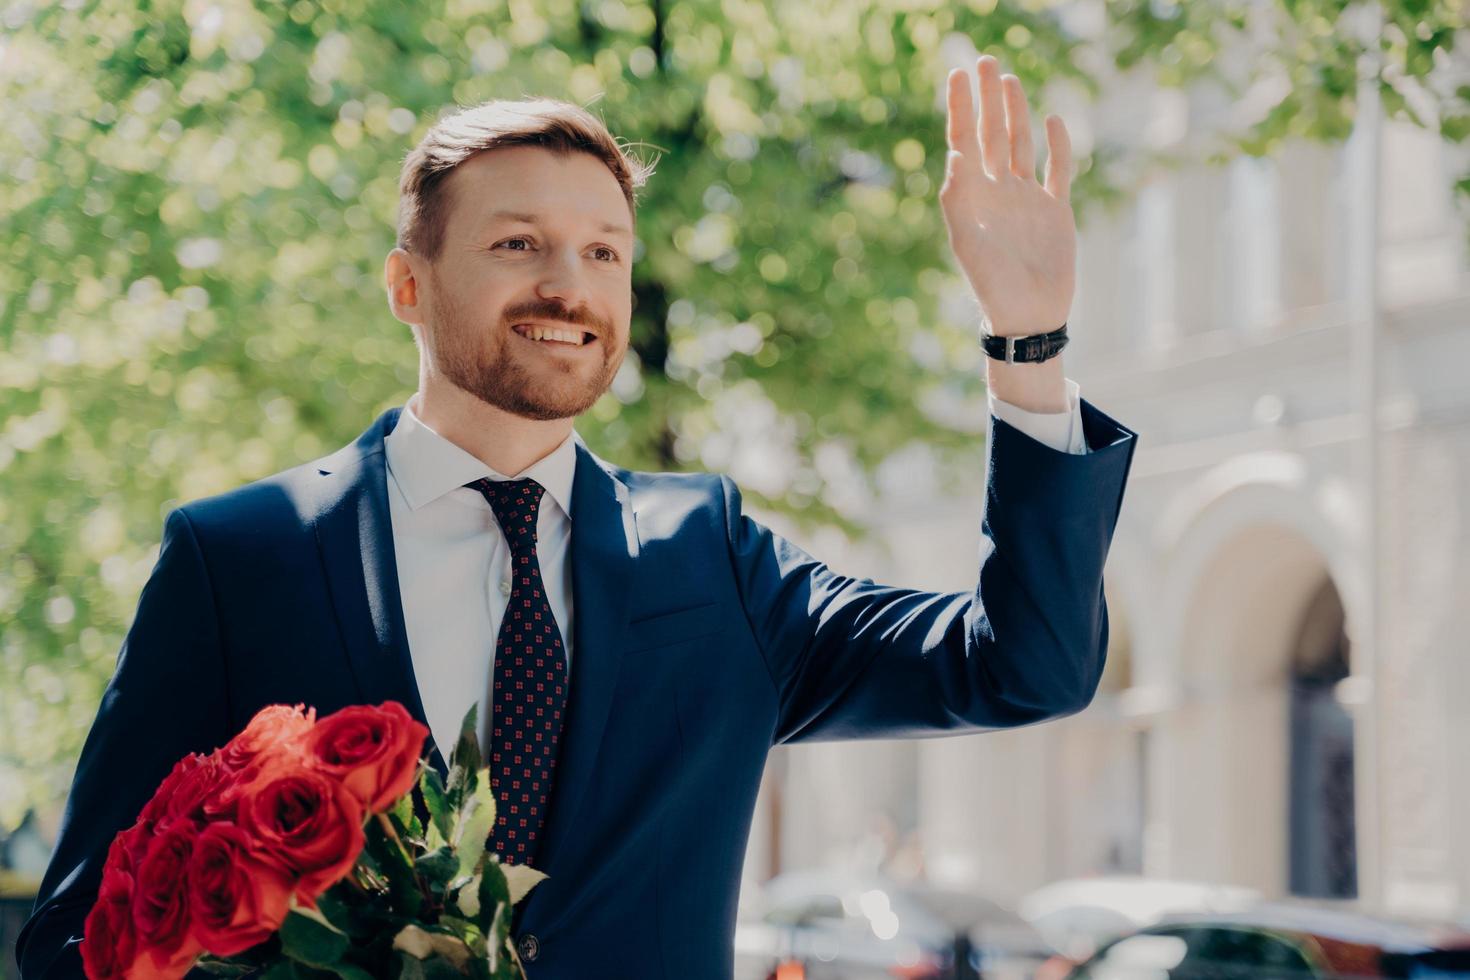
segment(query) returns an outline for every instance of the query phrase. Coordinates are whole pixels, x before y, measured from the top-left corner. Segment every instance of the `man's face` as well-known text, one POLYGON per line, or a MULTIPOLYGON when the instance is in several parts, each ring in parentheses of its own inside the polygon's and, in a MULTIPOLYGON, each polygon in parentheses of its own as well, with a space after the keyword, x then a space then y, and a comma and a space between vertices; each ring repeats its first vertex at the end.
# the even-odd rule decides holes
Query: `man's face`
POLYGON ((479 153, 458 167, 446 181, 451 207, 442 251, 430 268, 424 343, 438 371, 454 385, 498 408, 529 419, 548 420, 577 416, 592 406, 611 384, 627 350, 631 315, 632 222, 627 202, 616 179, 601 161, 580 151, 561 156, 539 147, 520 146, 479 153), (577 340, 536 339, 538 328, 570 332, 577 340))

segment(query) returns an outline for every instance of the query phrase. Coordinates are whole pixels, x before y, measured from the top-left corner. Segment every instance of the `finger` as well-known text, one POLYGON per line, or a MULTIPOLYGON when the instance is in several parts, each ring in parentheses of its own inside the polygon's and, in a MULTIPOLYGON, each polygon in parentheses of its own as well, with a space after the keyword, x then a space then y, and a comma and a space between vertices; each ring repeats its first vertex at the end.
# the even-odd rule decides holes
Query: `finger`
POLYGON ((1008 74, 1002 77, 1006 116, 1006 121, 1010 143, 1010 169, 1016 176, 1035 180, 1035 160, 1028 104, 1019 77, 1008 74))
POLYGON ((1048 146, 1048 156, 1044 186, 1048 192, 1058 199, 1065 201, 1069 201, 1072 172, 1072 154, 1069 136, 1064 121, 1057 115, 1048 115, 1045 121, 1048 146))
POLYGON ((979 79, 980 109, 979 124, 981 156, 986 170, 992 178, 1003 178, 1009 171, 1009 143, 1006 127, 1002 91, 998 61, 992 55, 981 56, 977 64, 979 79))
POLYGON ((949 148, 961 155, 960 166, 977 176, 981 171, 975 120, 975 113, 968 76, 962 69, 953 69, 948 76, 947 101, 947 140, 949 148))

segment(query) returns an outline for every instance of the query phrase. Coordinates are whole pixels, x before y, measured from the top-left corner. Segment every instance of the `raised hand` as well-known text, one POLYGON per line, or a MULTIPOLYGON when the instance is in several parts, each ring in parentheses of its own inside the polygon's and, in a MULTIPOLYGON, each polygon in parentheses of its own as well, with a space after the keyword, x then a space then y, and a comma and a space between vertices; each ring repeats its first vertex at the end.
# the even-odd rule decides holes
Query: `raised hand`
POLYGON ((986 55, 978 59, 980 105, 978 124, 967 73, 957 68, 947 78, 947 139, 949 147, 945 180, 939 194, 952 248, 995 334, 1015 336, 1050 332, 1067 321, 1075 289, 1076 229, 1069 197, 1072 163, 1069 137, 1060 116, 1050 115, 1045 121, 1048 155, 1044 183, 1037 182, 1028 104, 1017 76, 1001 74, 996 58, 986 55))

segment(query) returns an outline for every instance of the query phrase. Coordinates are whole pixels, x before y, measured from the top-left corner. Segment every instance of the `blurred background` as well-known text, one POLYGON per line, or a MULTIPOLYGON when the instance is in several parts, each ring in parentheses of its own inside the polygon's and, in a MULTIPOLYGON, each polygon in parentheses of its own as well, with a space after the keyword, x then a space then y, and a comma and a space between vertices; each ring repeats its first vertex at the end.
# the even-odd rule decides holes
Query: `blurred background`
POLYGON ((1080 166, 1074 194, 1082 242, 1067 369, 1093 403, 1141 435, 1107 571, 1112 637, 1102 689, 1087 712, 1056 724, 977 737, 775 748, 750 837, 737 944, 743 976, 1055 976, 1119 935, 1079 976, 1184 977, 1196 962, 1248 964, 1217 976, 1446 975, 1470 911, 1466 757, 1470 744, 1470 523, 1464 510, 1470 454, 1470 265, 1466 251, 1470 90, 1463 1, 1346 4, 1337 0, 999 2, 918 0, 367 0, 0 2, 0 948, 0 978, 14 974, 12 945, 46 863, 76 759, 154 560, 167 511, 332 451, 414 390, 417 358, 409 332, 387 312, 380 269, 393 240, 398 162, 442 111, 490 98, 548 94, 585 104, 659 169, 640 198, 632 349, 611 391, 576 426, 594 452, 630 468, 729 472, 765 521, 845 573, 943 591, 973 588, 987 416, 973 296, 952 264, 935 195, 944 167, 944 74, 989 52, 1024 80, 1034 111, 1065 116, 1080 166))

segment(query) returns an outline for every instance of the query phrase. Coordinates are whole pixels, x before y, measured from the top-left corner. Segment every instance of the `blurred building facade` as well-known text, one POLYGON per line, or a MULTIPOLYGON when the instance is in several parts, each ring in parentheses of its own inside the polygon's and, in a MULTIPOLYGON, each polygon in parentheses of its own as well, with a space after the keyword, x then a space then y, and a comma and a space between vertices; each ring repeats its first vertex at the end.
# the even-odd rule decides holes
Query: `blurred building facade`
MULTIPOLYGON (((1120 871, 1246 885, 1270 895, 1352 899, 1376 911, 1456 916, 1470 910, 1470 845, 1456 817, 1467 810, 1470 733, 1470 573, 1470 299, 1465 218, 1452 194, 1467 157, 1420 128, 1377 118, 1345 145, 1291 144, 1273 158, 1152 173, 1137 196, 1114 213, 1085 216, 1067 369, 1088 399, 1141 435, 1106 575, 1112 631, 1107 672, 1095 703, 1080 716, 1036 728, 977 737, 785 747, 774 753, 750 842, 748 885, 786 868, 871 862, 896 853, 904 869, 1011 901, 1056 878, 1120 871)), ((886 499, 873 507, 874 542, 845 553, 831 541, 802 542, 842 571, 890 583, 952 591, 973 588, 980 495, 952 499, 886 499)), ((1098 104, 1061 109, 1082 148, 1103 141, 1189 152, 1229 122, 1230 104, 1204 91, 1184 93, 1124 80, 1098 104)))

